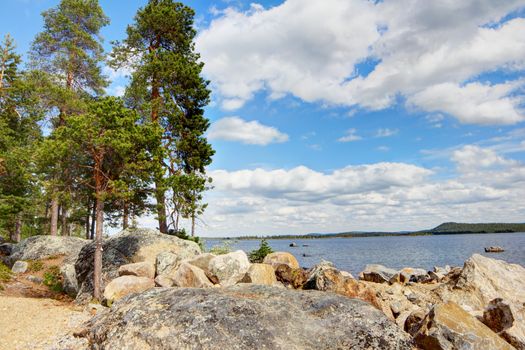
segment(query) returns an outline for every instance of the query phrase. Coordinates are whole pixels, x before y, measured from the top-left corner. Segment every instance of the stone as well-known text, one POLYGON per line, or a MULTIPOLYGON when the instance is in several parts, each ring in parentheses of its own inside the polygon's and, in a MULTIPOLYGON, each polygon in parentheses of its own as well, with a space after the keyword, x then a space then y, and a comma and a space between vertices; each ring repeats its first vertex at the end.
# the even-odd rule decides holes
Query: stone
POLYGON ((118 272, 119 276, 130 275, 141 277, 146 277, 151 279, 155 279, 155 266, 153 263, 145 261, 146 262, 141 262, 130 264, 123 265, 119 267, 118 272))
POLYGON ((407 350, 412 349, 411 338, 379 311, 366 303, 334 294, 315 291, 298 291, 252 284, 240 284, 233 287, 201 289, 157 288, 117 301, 107 313, 93 318, 86 326, 85 335, 95 349, 198 349, 207 350, 274 349, 362 349, 407 350))
POLYGON ((396 275, 397 271, 378 264, 369 264, 371 265, 366 265, 365 270, 361 274, 362 279, 366 281, 378 283, 387 283, 396 275))
POLYGON ((176 269, 176 268, 182 260, 182 259, 178 254, 170 252, 162 252, 157 255, 155 264, 156 268, 156 276, 160 275, 167 274, 176 269))
POLYGON ((204 253, 199 255, 198 255, 193 258, 187 260, 188 263, 197 267, 205 271, 205 272, 209 272, 209 264, 212 259, 216 257, 217 256, 211 253, 204 253))
POLYGON ((7 256, 11 255, 14 249, 15 244, 9 243, 2 243, 4 244, 0 244, 0 256, 7 256))
MULTIPOLYGON (((103 241, 102 284, 102 289, 110 281, 118 277, 118 270, 120 266, 127 264, 141 262, 148 262, 155 265, 158 254, 164 252, 169 252, 178 256, 181 260, 193 257, 201 253, 199 246, 194 242, 181 239, 175 236, 163 234, 156 230, 134 228, 125 230, 103 241)), ((90 301, 93 291, 93 262, 95 247, 94 241, 84 246, 81 251, 75 264, 76 273, 79 286, 79 292, 76 299, 76 303, 85 303, 90 301)))
POLYGON ((435 305, 434 307, 421 323, 421 326, 414 337, 416 344, 424 350, 480 349, 491 349, 510 350, 514 348, 493 331, 453 302, 435 305))
POLYGON ((28 262, 24 261, 16 261, 12 267, 11 269, 13 273, 17 274, 21 274, 26 272, 29 266, 28 262))
POLYGON ((64 291, 71 297, 76 297, 78 290, 78 281, 77 281, 75 268, 73 264, 65 264, 61 266, 60 271, 62 278, 62 283, 64 291))
POLYGON ((413 336, 415 335, 421 326, 422 321, 426 318, 426 314, 422 309, 418 309, 409 313, 409 314, 406 318, 402 328, 408 333, 413 336))
POLYGON ((145 277, 139 277, 130 275, 126 275, 117 278, 108 283, 104 290, 104 298, 109 306, 110 304, 116 300, 118 300, 130 294, 135 293, 142 292, 149 289, 154 287, 155 285, 153 280, 145 277))
POLYGON ((390 279, 389 283, 398 283, 405 284, 409 282, 421 283, 431 280, 429 275, 426 270, 417 268, 404 268, 399 271, 390 279))
POLYGON ((166 275, 160 275, 156 277, 154 281, 156 286, 161 287, 166 287, 166 288, 175 286, 174 285, 174 282, 172 278, 171 278, 166 275))
POLYGON ((285 264, 279 265, 273 265, 273 266, 277 280, 282 283, 286 287, 298 289, 303 287, 306 282, 308 278, 307 272, 300 268, 293 268, 289 266, 291 265, 285 264))
POLYGON ((447 284, 442 285, 437 291, 444 301, 453 301, 467 310, 478 311, 482 313, 487 305, 493 300, 497 298, 501 298, 512 304, 521 305, 525 302, 525 268, 516 264, 510 264, 502 260, 493 259, 477 254, 473 254, 465 263, 463 268, 459 274, 449 276, 451 277, 447 284))
POLYGON ((273 266, 277 266, 283 264, 289 265, 292 269, 296 269, 300 268, 299 264, 296 258, 291 254, 287 252, 276 252, 268 254, 265 258, 264 257, 263 263, 272 265, 273 266))
POLYGON ((273 267, 271 265, 265 264, 254 263, 250 267, 248 271, 245 275, 241 282, 246 283, 250 283, 264 285, 274 285, 277 281, 273 267))
POLYGON ((27 280, 33 283, 37 284, 41 284, 43 283, 43 279, 40 277, 32 275, 30 275, 26 277, 27 280))
POLYGON ((10 265, 14 264, 18 260, 41 260, 57 256, 64 256, 64 263, 75 263, 76 260, 81 249, 90 242, 90 241, 76 237, 60 236, 33 236, 23 240, 19 243, 13 246, 12 251, 9 257, 10 265))
POLYGON ((525 308, 522 306, 516 306, 506 302, 502 298, 498 298, 491 301, 480 318, 482 322, 516 348, 520 350, 525 350, 525 308))
POLYGON ((169 276, 172 278, 174 285, 179 287, 194 288, 208 288, 213 286, 206 276, 203 270, 195 266, 185 262, 183 262, 178 268, 173 276, 169 276))
POLYGON ((209 261, 209 272, 218 279, 221 286, 230 286, 235 284, 241 280, 249 269, 250 267, 250 263, 245 252, 241 250, 216 256, 209 261))

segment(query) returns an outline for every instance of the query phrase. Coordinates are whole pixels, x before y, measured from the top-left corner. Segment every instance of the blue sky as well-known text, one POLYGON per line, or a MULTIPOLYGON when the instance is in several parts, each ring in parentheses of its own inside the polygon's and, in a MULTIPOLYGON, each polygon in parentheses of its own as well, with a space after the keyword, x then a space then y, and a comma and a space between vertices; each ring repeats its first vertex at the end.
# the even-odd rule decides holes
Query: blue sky
MULTIPOLYGON (((468 0, 453 2, 406 0, 379 2, 357 0, 218 1, 186 1, 196 11, 197 47, 205 64, 204 74, 211 81, 212 101, 206 112, 212 123, 208 135, 217 153, 209 172, 216 188, 206 197, 211 206, 199 224, 199 233, 208 236, 349 231, 354 230, 411 230, 429 228, 446 221, 479 222, 525 222, 525 35, 525 1, 468 0)), ((42 28, 41 11, 58 4, 57 0, 3 0, 0 13, 0 34, 12 33, 22 54, 27 51, 34 36, 42 28)), ((111 50, 110 41, 122 38, 137 9, 145 4, 145 0, 101 1, 101 5, 112 22, 103 32, 106 50, 111 50)), ((107 93, 120 95, 126 85, 125 72, 106 71, 114 81, 107 93)), ((154 226, 154 218, 142 218, 142 224, 154 226)))

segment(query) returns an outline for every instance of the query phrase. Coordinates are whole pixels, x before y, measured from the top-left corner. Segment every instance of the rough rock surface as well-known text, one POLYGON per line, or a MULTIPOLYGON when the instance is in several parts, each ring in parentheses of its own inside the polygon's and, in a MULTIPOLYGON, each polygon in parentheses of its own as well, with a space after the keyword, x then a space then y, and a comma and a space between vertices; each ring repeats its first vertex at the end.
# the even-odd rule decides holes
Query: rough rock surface
POLYGON ((96 348, 113 349, 221 349, 383 349, 407 350, 412 348, 409 336, 372 306, 359 300, 316 291, 296 291, 260 285, 241 284, 227 288, 197 289, 159 288, 131 296, 116 303, 108 313, 95 317, 87 326, 87 337, 96 348))
POLYGON ((245 252, 240 250, 234 252, 217 256, 210 260, 209 265, 209 270, 212 275, 216 277, 222 286, 230 286, 235 284, 241 280, 249 269, 250 265, 248 258, 245 252))
POLYGON ((12 254, 15 244, 9 243, 2 243, 4 244, 0 244, 0 256, 8 256, 12 254))
MULTIPOLYGON (((170 252, 178 255, 183 259, 189 258, 199 254, 200 250, 199 246, 193 242, 180 239, 174 236, 163 234, 158 231, 149 229, 128 229, 103 241, 103 253, 102 288, 110 281, 118 277, 118 268, 122 265, 133 263, 146 261, 154 264, 158 255, 162 252, 170 252)), ((95 247, 94 241, 84 247, 81 251, 76 262, 75 267, 80 291, 77 297, 77 302, 83 303, 89 301, 91 297, 93 288, 92 284, 93 278, 93 259, 95 247)))
POLYGON ((161 287, 172 287, 174 286, 174 282, 172 278, 171 278, 166 275, 160 275, 156 277, 154 281, 156 286, 161 287))
POLYGON ((414 282, 418 283, 425 282, 431 280, 429 275, 426 270, 417 268, 404 268, 399 271, 390 279, 389 283, 400 283, 404 284, 410 282, 414 282))
POLYGON ((174 275, 169 276, 173 281, 175 286, 181 287, 200 288, 206 288, 213 287, 213 285, 208 279, 205 274, 203 270, 195 266, 185 262, 183 262, 176 271, 174 275))
POLYGON ((75 237, 51 236, 34 236, 28 238, 13 246, 12 254, 9 257, 10 265, 14 264, 17 260, 40 260, 48 258, 52 256, 64 255, 65 257, 64 263, 75 263, 78 255, 81 250, 90 241, 75 237))
POLYGON ((517 349, 521 350, 525 350, 525 305, 513 305, 504 301, 500 297, 491 301, 481 317, 481 321, 495 332, 501 336, 517 349))
POLYGON ((273 265, 274 267, 283 264, 285 264, 289 266, 293 269, 301 268, 296 258, 291 254, 287 252, 275 252, 270 254, 269 254, 264 258, 263 263, 273 265))
POLYGON ((209 272, 209 265, 211 260, 217 256, 211 253, 204 253, 192 258, 187 260, 188 263, 197 267, 205 271, 205 272, 209 272))
POLYGON ((18 274, 25 273, 27 270, 29 266, 28 262, 24 261, 16 261, 13 265, 11 269, 13 273, 18 274))
POLYGON ((516 264, 511 264, 504 261, 485 257, 479 254, 475 254, 465 262, 464 267, 459 275, 450 280, 448 284, 441 287, 438 292, 445 301, 453 301, 468 311, 478 311, 482 313, 486 306, 494 299, 501 298, 511 303, 522 305, 525 303, 525 268, 516 264))
POLYGON ((514 348, 503 339, 482 323, 453 302, 441 304, 435 306, 422 322, 421 327, 416 334, 414 338, 417 344, 424 350, 428 350, 477 349, 489 349, 510 350, 514 348))
POLYGON ((140 277, 146 277, 152 279, 155 277, 155 265, 150 262, 145 261, 141 262, 123 265, 119 267, 118 272, 120 276, 129 275, 140 277))
POLYGON ((169 252, 162 252, 157 255, 155 264, 156 268, 156 275, 163 275, 167 274, 176 269, 176 268, 182 260, 181 256, 175 253, 169 252))
POLYGON ((361 274, 361 279, 371 282, 380 283, 387 283, 396 275, 397 271, 378 264, 370 264, 365 266, 365 270, 361 274))
POLYGON ((142 292, 155 286, 154 281, 148 278, 128 275, 126 276, 122 276, 115 279, 108 283, 104 291, 104 297, 108 304, 123 297, 132 293, 142 292))
POLYGON ((73 264, 66 264, 61 266, 60 271, 62 278, 62 283, 64 291, 71 297, 75 297, 78 292, 78 282, 76 276, 75 268, 73 264))
POLYGON ((282 264, 278 265, 273 265, 273 266, 277 280, 287 287, 292 287, 296 289, 302 288, 308 279, 308 275, 304 269, 298 268, 293 268, 286 264, 282 264))
POLYGON ((242 280, 243 283, 250 283, 264 285, 274 285, 277 281, 273 267, 267 264, 261 264, 256 263, 252 264, 242 280))

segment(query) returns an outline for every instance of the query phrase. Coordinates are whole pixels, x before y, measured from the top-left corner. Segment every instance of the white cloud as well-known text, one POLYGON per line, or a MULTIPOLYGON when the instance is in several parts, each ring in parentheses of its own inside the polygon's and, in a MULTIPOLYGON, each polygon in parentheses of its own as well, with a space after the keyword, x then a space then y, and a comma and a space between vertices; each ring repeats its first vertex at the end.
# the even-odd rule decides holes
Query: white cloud
POLYGON ((452 154, 452 159, 456 164, 459 170, 465 173, 476 172, 482 169, 490 169, 513 166, 520 164, 513 160, 507 159, 497 154, 494 150, 472 145, 468 145, 456 150, 452 154))
POLYGON ((226 117, 214 122, 211 126, 208 133, 208 138, 211 140, 216 140, 237 141, 245 144, 260 145, 267 145, 273 143, 281 143, 285 142, 289 139, 288 135, 281 132, 277 129, 273 127, 263 125, 256 121, 246 121, 238 117, 226 117))
POLYGON ((398 134, 399 130, 397 129, 381 128, 376 131, 375 137, 381 138, 384 137, 389 137, 398 134))
POLYGON ((338 139, 339 142, 350 142, 362 140, 362 137, 358 135, 357 134, 357 130, 354 128, 350 129, 349 128, 346 132, 346 135, 338 139))
POLYGON ((514 99, 499 90, 504 88, 484 83, 486 95, 483 99, 483 86, 474 91, 475 84, 465 89, 464 83, 475 81, 481 73, 498 70, 517 71, 525 67, 525 18, 515 18, 502 23, 498 23, 505 15, 524 6, 521 0, 498 1, 486 0, 471 0, 442 2, 407 0, 376 2, 361 0, 328 0, 321 2, 294 0, 287 0, 281 5, 266 9, 258 5, 245 12, 231 8, 226 10, 210 23, 210 27, 200 32, 197 38, 197 47, 205 63, 205 72, 214 84, 214 90, 222 98, 225 108, 238 108, 260 91, 266 91, 270 97, 277 98, 290 94, 309 102, 319 101, 327 104, 382 109, 394 104, 398 95, 420 102, 417 106, 430 111, 439 110, 424 96, 437 87, 452 86, 464 94, 477 97, 462 108, 458 101, 448 112, 465 123, 515 123, 523 119, 514 99), (355 65, 370 59, 379 62, 368 75, 361 75, 355 65))

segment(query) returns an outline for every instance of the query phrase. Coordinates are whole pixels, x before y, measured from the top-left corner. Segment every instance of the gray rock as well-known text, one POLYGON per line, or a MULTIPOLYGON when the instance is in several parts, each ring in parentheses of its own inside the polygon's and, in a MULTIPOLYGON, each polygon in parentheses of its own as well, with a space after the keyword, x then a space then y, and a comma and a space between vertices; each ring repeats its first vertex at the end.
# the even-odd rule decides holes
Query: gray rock
POLYGON ((194 289, 158 288, 128 297, 116 302, 108 313, 93 318, 86 326, 86 336, 96 349, 227 349, 231 350, 246 349, 356 349, 408 350, 412 348, 410 337, 373 307, 361 301, 319 291, 296 291, 260 285, 243 284, 226 288, 194 289))
POLYGON ((13 246, 13 249, 9 259, 12 265, 16 260, 40 260, 55 256, 65 256, 64 263, 75 263, 79 252, 90 241, 75 237, 51 236, 34 236, 28 238, 13 246))
POLYGON ((240 250, 234 252, 217 256, 210 260, 209 265, 209 270, 212 275, 217 277, 219 283, 223 286, 231 286, 242 280, 246 273, 250 267, 250 263, 245 252, 240 250))
POLYGON ((387 283, 396 275, 397 271, 378 264, 369 264, 371 265, 366 265, 365 270, 360 274, 362 275, 361 279, 371 282, 380 283, 387 283))
POLYGON ((20 274, 25 273, 27 270, 29 266, 28 262, 24 261, 16 261, 12 267, 11 269, 13 273, 20 274))
POLYGON ((27 280, 34 283, 39 284, 43 283, 43 279, 39 277, 31 275, 30 275, 26 277, 27 280))
MULTIPOLYGON (((118 277, 118 268, 122 265, 133 263, 146 261, 154 264, 158 255, 163 252, 169 252, 177 255, 184 259, 200 254, 200 247, 194 242, 180 239, 174 236, 163 234, 158 231, 149 229, 128 229, 103 241, 102 288, 110 281, 118 277)), ((94 241, 86 245, 79 254, 75 267, 77 278, 79 285, 79 292, 76 300, 79 304, 87 302, 91 299, 93 291, 93 262, 95 247, 94 241)))
POLYGON ((61 274, 62 278, 63 289, 69 296, 74 297, 78 294, 78 282, 76 276, 75 268, 73 264, 64 264, 60 269, 61 274))
POLYGON ((0 256, 7 256, 11 255, 14 248, 15 244, 9 243, 2 243, 4 244, 0 244, 0 256))
POLYGON ((167 252, 162 252, 157 255, 156 260, 156 276, 166 274, 176 269, 176 268, 182 260, 182 257, 178 254, 166 251, 167 252))

